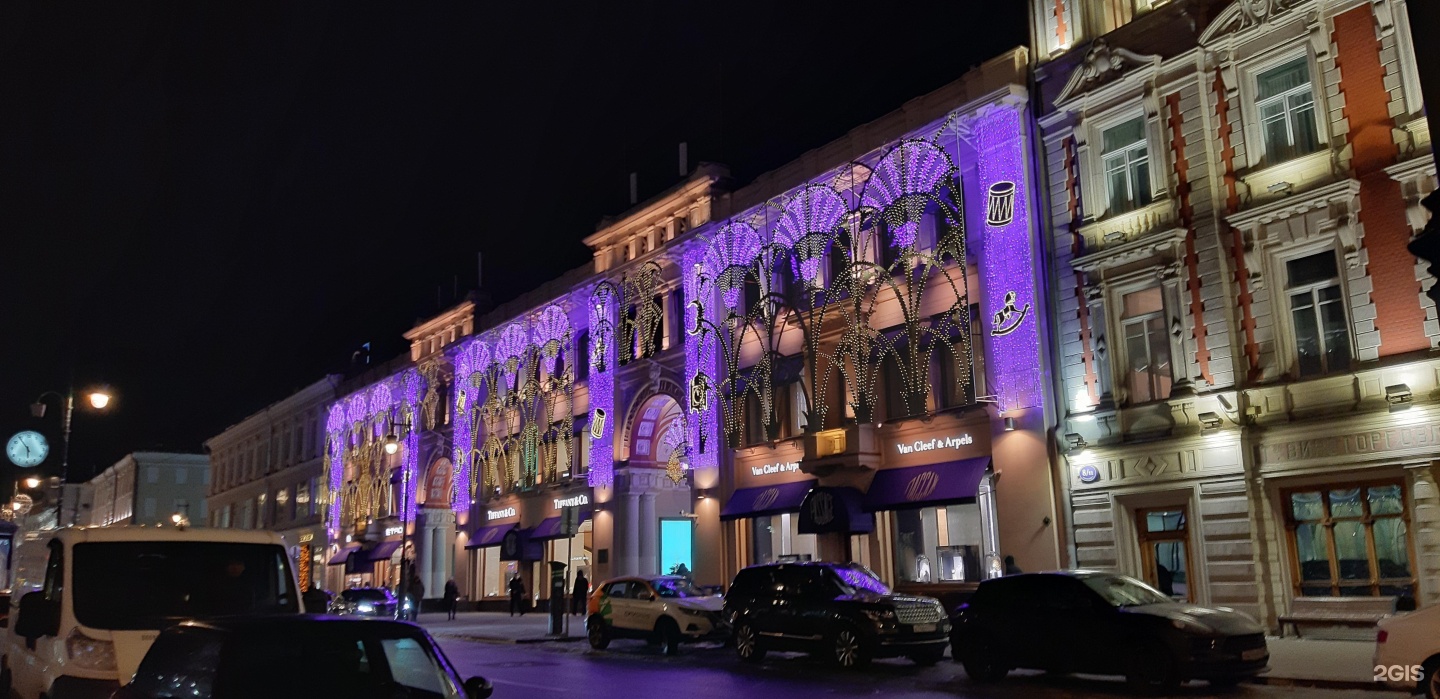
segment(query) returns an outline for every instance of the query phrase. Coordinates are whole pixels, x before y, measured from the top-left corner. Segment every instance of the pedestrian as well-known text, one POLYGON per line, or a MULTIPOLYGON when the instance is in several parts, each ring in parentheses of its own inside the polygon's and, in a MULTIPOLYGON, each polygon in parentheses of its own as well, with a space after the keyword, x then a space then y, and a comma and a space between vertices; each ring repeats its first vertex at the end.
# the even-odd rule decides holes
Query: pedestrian
POLYGON ((314 614, 323 614, 328 612, 330 595, 316 584, 312 582, 311 588, 303 594, 303 599, 307 612, 314 614))
POLYGON ((448 616, 448 620, 452 620, 456 619, 459 595, 458 585, 453 578, 446 581, 444 592, 444 600, 445 606, 448 616))
POLYGON ((589 591, 589 582, 583 570, 577 572, 572 591, 571 608, 571 615, 582 615, 585 611, 585 606, 589 591))
POLYGON ((1016 564, 1013 555, 1006 555, 1004 558, 1004 575, 1015 575, 1023 572, 1016 564))
POLYGON ((525 587, 523 582, 517 573, 511 580, 509 584, 510 602, 510 616, 514 617, 517 609, 522 617, 527 610, 523 605, 523 600, 525 593, 525 587))
POLYGON ((409 585, 409 592, 412 602, 412 608, 410 618, 413 621, 418 621, 418 615, 420 611, 421 602, 424 598, 425 588, 423 582, 418 574, 412 574, 409 585))

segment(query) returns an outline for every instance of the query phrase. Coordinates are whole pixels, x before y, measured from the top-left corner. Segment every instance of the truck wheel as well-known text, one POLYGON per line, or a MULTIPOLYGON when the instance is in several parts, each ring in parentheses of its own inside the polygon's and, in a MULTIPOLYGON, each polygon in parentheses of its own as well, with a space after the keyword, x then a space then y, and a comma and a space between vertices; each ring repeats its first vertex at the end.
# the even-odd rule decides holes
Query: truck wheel
POLYGON ((765 657, 766 651, 760 644, 758 635, 750 624, 742 622, 735 627, 734 641, 737 654, 740 659, 749 662, 759 662, 765 657))
POLYGON ((657 624, 656 635, 661 652, 665 655, 670 656, 676 655, 680 652, 681 634, 675 621, 667 617, 662 617, 657 624))
POLYGON ((610 638, 608 632, 602 619, 598 617, 591 617, 587 622, 587 638, 591 647, 597 650, 604 650, 610 644, 610 638))
POLYGON ((848 628, 842 628, 831 639, 832 660, 838 665, 844 668, 856 668, 865 666, 870 661, 870 654, 864 639, 855 630, 848 628))

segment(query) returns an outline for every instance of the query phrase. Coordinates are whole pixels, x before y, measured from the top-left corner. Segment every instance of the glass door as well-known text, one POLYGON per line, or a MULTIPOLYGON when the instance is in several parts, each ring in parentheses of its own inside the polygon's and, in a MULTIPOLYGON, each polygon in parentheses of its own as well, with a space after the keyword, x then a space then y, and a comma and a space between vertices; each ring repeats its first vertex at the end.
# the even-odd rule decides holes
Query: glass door
POLYGON ((1186 506, 1145 509, 1137 512, 1137 529, 1141 553, 1142 572, 1146 581, 1166 595, 1180 600, 1193 601, 1193 593, 1189 577, 1191 562, 1188 537, 1188 515, 1186 506))

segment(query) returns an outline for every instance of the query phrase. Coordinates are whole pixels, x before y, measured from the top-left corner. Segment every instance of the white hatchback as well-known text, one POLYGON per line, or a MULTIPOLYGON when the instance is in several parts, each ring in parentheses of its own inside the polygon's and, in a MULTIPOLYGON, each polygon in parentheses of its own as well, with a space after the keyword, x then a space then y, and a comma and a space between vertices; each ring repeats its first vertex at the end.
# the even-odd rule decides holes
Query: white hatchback
POLYGON ((592 647, 603 650, 613 638, 638 638, 658 643, 665 654, 675 654, 681 641, 723 636, 726 629, 720 618, 724 599, 718 594, 699 589, 683 577, 674 576, 630 577, 609 579, 599 584, 589 598, 587 609, 587 637, 592 647))
POLYGON ((1432 605, 1419 610, 1394 616, 1381 620, 1378 625, 1376 652, 1374 658, 1374 679, 1394 688, 1425 694, 1428 699, 1440 699, 1440 605, 1432 605))

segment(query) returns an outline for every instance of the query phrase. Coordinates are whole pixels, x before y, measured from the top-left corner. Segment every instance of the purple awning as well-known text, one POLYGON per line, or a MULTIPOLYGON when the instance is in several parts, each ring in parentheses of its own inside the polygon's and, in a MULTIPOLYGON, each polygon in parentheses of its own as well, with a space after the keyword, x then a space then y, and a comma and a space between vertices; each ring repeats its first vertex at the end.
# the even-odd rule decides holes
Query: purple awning
POLYGON ((988 456, 923 466, 878 471, 866 495, 864 508, 871 512, 959 502, 976 499, 980 482, 991 461, 988 456))
POLYGON ((797 512, 810 489, 818 482, 814 480, 806 480, 797 482, 758 487, 737 489, 723 507, 721 513, 721 520, 729 520, 788 512, 797 512))
POLYGON ((477 528, 465 548, 470 549, 475 549, 502 545, 505 533, 519 525, 517 521, 477 528))
POLYGON ((400 545, 401 541, 383 541, 373 549, 366 553, 366 559, 370 561, 382 561, 389 560, 400 545))
MULTIPOLYGON (((547 540, 564 537, 564 533, 561 527, 563 517, 557 516, 545 519, 536 527, 530 538, 537 540, 547 540)), ((591 513, 589 509, 580 509, 577 525, 588 520, 591 513)))
POLYGON ((348 557, 353 551, 357 551, 360 547, 360 543, 351 543, 343 547, 329 560, 328 565, 341 565, 345 563, 348 557))

